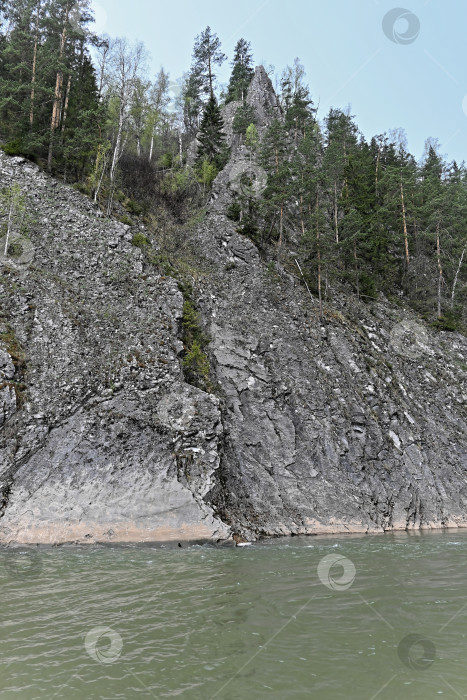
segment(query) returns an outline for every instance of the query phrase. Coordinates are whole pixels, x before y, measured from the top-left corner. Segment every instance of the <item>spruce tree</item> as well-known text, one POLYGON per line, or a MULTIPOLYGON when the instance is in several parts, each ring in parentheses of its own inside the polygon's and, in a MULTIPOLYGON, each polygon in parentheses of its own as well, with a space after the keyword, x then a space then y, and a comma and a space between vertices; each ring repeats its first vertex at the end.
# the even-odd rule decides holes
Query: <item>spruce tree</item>
POLYGON ((207 161, 216 165, 217 169, 221 169, 225 165, 226 153, 226 146, 225 137, 223 131, 223 121, 219 106, 214 95, 211 95, 205 108, 198 136, 199 145, 197 155, 197 162, 207 161))
POLYGON ((237 43, 235 49, 234 57, 232 61, 232 71, 227 91, 226 103, 233 101, 245 101, 249 85, 254 75, 253 62, 250 43, 241 37, 237 43))

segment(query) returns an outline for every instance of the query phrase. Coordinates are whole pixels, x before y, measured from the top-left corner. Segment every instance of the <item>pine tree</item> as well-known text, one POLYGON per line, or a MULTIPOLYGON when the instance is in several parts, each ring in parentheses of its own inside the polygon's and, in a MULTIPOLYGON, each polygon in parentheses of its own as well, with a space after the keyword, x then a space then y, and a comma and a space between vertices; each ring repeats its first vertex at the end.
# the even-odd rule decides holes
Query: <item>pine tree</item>
POLYGON ((441 319, 443 312, 443 289, 445 285, 443 259, 445 252, 444 239, 448 232, 448 222, 449 218, 448 209, 449 199, 446 195, 448 190, 443 180, 445 165, 432 143, 427 143, 425 161, 421 170, 422 180, 421 188, 423 201, 422 212, 423 231, 427 246, 433 250, 432 261, 432 274, 436 281, 436 310, 437 318, 441 319))
POLYGON ((324 205, 322 174, 320 167, 323 153, 323 146, 321 132, 315 123, 315 128, 307 130, 294 153, 293 166, 293 178, 296 184, 295 194, 298 200, 298 209, 299 225, 301 233, 300 251, 303 258, 306 272, 305 277, 311 286, 316 288, 318 294, 320 318, 323 316, 323 279, 328 280, 331 267, 329 258, 328 243, 329 234, 326 225, 326 211, 324 205))
POLYGON ((7 40, 3 42, 2 61, 2 70, 0 90, 0 111, 4 125, 2 130, 8 137, 13 136, 13 131, 16 138, 21 140, 27 134, 30 124, 30 116, 33 110, 34 86, 36 75, 39 23, 43 26, 45 9, 44 4, 35 0, 19 0, 6 3, 5 11, 11 26, 11 31, 7 40))
POLYGON ((216 77, 214 71, 215 66, 221 66, 227 57, 221 52, 221 44, 216 34, 212 32, 208 25, 205 30, 200 35, 196 37, 193 52, 193 61, 192 72, 196 76, 201 93, 205 94, 212 98, 214 94, 213 86, 216 77))
POLYGON ((229 84, 227 90, 226 103, 233 101, 245 101, 249 85, 254 75, 253 60, 250 43, 242 38, 237 41, 235 49, 234 57, 231 64, 232 68, 229 84))

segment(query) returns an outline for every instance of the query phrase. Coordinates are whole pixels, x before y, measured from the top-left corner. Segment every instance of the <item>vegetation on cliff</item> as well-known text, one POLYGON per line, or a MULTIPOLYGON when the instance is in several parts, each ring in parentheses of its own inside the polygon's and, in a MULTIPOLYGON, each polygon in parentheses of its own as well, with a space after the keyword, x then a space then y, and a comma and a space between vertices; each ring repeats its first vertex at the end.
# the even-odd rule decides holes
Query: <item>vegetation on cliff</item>
POLYGON ((228 211, 238 222, 238 230, 252 239, 267 258, 282 258, 291 246, 299 256, 306 282, 321 301, 332 300, 335 285, 344 285, 363 299, 374 299, 380 291, 395 299, 404 298, 429 320, 446 329, 462 328, 467 321, 464 309, 467 292, 466 251, 467 180, 464 163, 446 162, 435 139, 427 139, 425 157, 418 163, 409 152, 402 129, 365 140, 349 110, 332 109, 320 123, 299 60, 277 79, 281 112, 271 116, 269 128, 257 135, 253 106, 247 102, 248 89, 254 73, 251 46, 242 37, 235 47, 230 80, 225 91, 218 89, 215 71, 226 60, 219 39, 209 26, 195 38, 192 65, 177 85, 162 67, 152 82, 146 79, 147 52, 143 45, 93 34, 90 0, 1 0, 0 11, 0 137, 7 154, 28 156, 62 179, 73 182, 109 214, 118 210, 122 221, 143 214, 148 222, 161 207, 179 222, 185 221, 206 202, 208 189, 229 158, 221 108, 235 101, 233 132, 267 174, 267 185, 260 198, 239 194, 228 211))

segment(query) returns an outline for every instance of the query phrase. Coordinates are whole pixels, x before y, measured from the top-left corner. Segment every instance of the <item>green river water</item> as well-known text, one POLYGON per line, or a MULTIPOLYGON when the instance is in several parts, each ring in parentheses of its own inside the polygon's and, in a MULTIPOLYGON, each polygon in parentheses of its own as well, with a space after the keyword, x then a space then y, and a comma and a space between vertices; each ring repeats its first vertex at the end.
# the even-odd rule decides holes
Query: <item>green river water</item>
POLYGON ((24 548, 0 551, 1 621, 0 656, 0 699, 5 700, 54 700, 160 698, 248 700, 305 699, 340 700, 467 698, 467 531, 454 531, 357 536, 290 538, 268 541, 241 548, 202 546, 175 548, 155 546, 24 548))

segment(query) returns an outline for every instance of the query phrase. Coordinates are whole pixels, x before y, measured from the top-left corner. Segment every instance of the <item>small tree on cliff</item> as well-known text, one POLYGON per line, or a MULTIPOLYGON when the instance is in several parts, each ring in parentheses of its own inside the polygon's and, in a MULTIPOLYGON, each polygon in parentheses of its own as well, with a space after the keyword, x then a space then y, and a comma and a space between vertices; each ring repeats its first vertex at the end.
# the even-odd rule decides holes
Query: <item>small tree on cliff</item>
POLYGON ((227 148, 223 131, 223 121, 217 101, 214 95, 211 95, 204 111, 199 133, 198 136, 199 144, 197 156, 198 163, 208 161, 215 164, 217 169, 221 169, 225 164, 227 153, 227 148))
POLYGON ((5 233, 5 239, 3 255, 7 256, 10 250, 10 242, 11 236, 15 233, 19 234, 22 228, 26 212, 26 207, 25 198, 18 184, 15 184, 0 193, 0 212, 6 220, 5 233))

